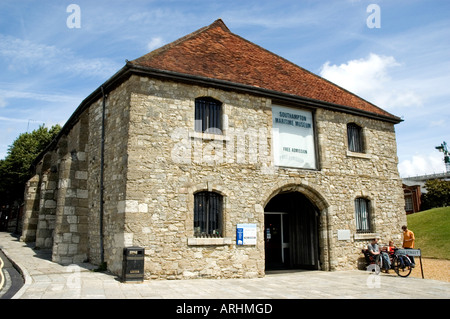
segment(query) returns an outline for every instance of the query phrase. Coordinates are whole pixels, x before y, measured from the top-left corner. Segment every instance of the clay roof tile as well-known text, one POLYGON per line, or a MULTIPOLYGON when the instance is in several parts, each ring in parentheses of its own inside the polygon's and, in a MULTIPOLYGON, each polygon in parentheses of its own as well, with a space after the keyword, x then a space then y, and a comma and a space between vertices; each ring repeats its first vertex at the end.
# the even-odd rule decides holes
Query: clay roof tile
POLYGON ((227 81, 325 102, 365 111, 399 120, 398 118, 371 103, 307 70, 231 32, 220 18, 210 25, 202 28, 130 62, 132 64, 143 67, 227 81))

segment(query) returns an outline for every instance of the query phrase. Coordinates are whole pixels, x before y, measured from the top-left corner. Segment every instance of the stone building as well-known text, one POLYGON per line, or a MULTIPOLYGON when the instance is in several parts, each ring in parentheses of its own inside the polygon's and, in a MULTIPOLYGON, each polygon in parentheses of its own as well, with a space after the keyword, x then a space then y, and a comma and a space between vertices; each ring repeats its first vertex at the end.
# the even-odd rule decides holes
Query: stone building
POLYGON ((59 135, 35 161, 35 175, 28 181, 22 240, 52 251, 52 261, 65 264, 87 261, 96 264, 106 263, 111 272, 121 274, 124 247, 137 246, 145 248, 145 275, 147 279, 222 278, 248 278, 264 276, 266 270, 277 268, 301 268, 327 270, 356 269, 363 248, 373 236, 380 236, 383 242, 393 238, 400 245, 400 226, 406 223, 402 185, 397 168, 396 143, 394 125, 400 122, 399 118, 318 76, 232 33, 220 19, 212 24, 132 61, 127 61, 126 65, 84 100, 67 122, 59 135))

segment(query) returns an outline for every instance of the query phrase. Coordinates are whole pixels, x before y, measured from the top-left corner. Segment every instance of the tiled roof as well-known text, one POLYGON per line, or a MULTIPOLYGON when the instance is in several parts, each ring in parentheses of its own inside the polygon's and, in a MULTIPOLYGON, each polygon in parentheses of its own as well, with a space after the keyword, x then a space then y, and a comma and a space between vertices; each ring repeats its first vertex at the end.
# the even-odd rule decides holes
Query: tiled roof
POLYGON ((344 106, 394 119, 398 118, 350 92, 336 85, 237 35, 232 33, 220 19, 210 25, 196 31, 130 62, 130 64, 153 69, 168 71, 189 75, 221 80, 269 90, 344 106))

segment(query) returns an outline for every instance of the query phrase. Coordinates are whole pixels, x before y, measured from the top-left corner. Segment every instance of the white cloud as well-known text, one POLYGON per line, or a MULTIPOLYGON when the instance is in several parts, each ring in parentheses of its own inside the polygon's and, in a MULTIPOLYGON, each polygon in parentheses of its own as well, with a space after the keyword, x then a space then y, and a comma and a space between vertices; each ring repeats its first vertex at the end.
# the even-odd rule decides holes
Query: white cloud
POLYGON ((401 161, 398 166, 399 172, 401 177, 407 177, 437 173, 445 172, 445 165, 443 161, 443 157, 441 153, 434 152, 436 153, 425 155, 413 155, 411 159, 401 161))
POLYGON ((50 94, 46 93, 39 93, 30 91, 26 91, 8 90, 0 89, 0 107, 2 107, 2 99, 6 106, 5 98, 12 99, 12 98, 17 99, 28 99, 40 101, 51 102, 66 103, 70 103, 74 104, 79 103, 82 99, 78 97, 65 94, 60 94, 54 93, 50 94))
POLYGON ((162 46, 163 44, 163 39, 160 37, 153 37, 149 43, 147 44, 147 48, 149 51, 153 51, 153 50, 158 48, 162 46))
POLYGON ((101 58, 84 58, 77 56, 73 51, 63 48, 59 48, 53 45, 47 45, 0 34, 0 57, 4 57, 9 70, 16 71, 27 74, 37 70, 41 71, 45 70, 53 74, 57 74, 64 73, 70 76, 76 75, 106 77, 110 76, 117 71, 118 66, 110 60, 101 58))
POLYGON ((392 69, 401 66, 392 56, 382 56, 372 53, 368 57, 356 60, 351 60, 340 65, 330 65, 330 62, 324 63, 319 71, 321 76, 338 85, 383 108, 390 109, 398 107, 417 106, 423 105, 421 99, 414 91, 406 89, 399 79, 392 79, 388 72, 392 69))
POLYGON ((2 108, 6 106, 7 104, 7 103, 4 98, 0 96, 0 108, 2 108))
POLYGON ((11 122, 21 123, 25 123, 29 120, 16 118, 11 118, 0 116, 0 121, 11 122))

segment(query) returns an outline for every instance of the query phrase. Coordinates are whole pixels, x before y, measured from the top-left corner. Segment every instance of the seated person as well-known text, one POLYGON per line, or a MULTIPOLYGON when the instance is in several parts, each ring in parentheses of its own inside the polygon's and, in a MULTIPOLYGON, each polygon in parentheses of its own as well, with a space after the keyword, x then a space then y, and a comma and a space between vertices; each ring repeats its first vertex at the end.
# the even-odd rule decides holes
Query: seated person
POLYGON ((390 257, 391 256, 392 256, 397 248, 395 246, 393 241, 391 241, 393 240, 389 241, 389 246, 386 247, 386 250, 390 257))
POLYGON ((391 240, 390 242, 389 240, 389 245, 382 248, 382 252, 381 253, 383 258, 383 262, 387 273, 389 272, 389 270, 391 267, 392 266, 391 259, 394 254, 395 250, 398 249, 394 246, 394 242, 391 240))
POLYGON ((368 251, 373 257, 375 261, 379 261, 380 251, 378 243, 378 238, 374 238, 370 244, 368 246, 368 251))
POLYGON ((378 243, 378 238, 374 238, 371 243, 371 244, 368 245, 368 249, 369 253, 373 256, 376 263, 379 261, 380 256, 382 256, 383 260, 383 267, 386 271, 388 273, 391 265, 388 254, 385 252, 381 252, 378 243))

